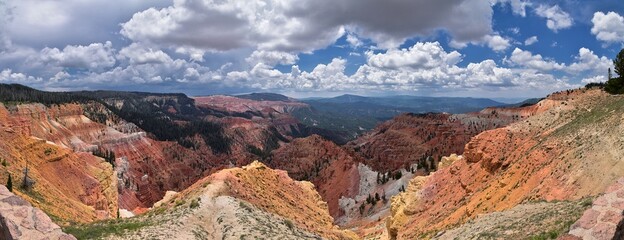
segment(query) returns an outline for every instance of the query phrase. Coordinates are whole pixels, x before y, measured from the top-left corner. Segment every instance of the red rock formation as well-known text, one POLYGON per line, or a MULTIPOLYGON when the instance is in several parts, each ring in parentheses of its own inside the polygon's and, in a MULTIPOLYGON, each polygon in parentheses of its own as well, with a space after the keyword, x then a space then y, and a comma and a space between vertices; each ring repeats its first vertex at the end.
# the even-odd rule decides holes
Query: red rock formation
POLYGON ((199 97, 195 97, 196 105, 200 107, 214 108, 215 109, 228 112, 236 112, 243 113, 248 111, 255 112, 261 112, 267 116, 273 112, 282 113, 286 113, 291 112, 295 109, 300 108, 306 108, 310 106, 302 102, 291 101, 287 102, 283 101, 257 101, 229 96, 215 95, 217 96, 199 97))
MULTIPOLYGON (((19 114, 11 113, 0 103, 0 158, 4 163, 0 172, 1 182, 6 182, 9 174, 12 175, 15 192, 38 207, 64 221, 87 222, 116 216, 117 210, 117 181, 111 166, 100 158, 87 153, 77 153, 69 149, 26 134, 36 133, 41 125, 50 126, 56 124, 48 120, 53 118, 38 110, 43 109, 42 105, 26 105, 20 106, 19 114), (22 182, 24 168, 29 168, 28 176, 36 182, 31 190, 23 190, 18 187, 22 182), (43 123, 33 119, 43 119, 43 123), (30 114, 23 114, 27 109, 30 114)), ((58 112, 52 112, 53 116, 58 116, 58 112)), ((16 110, 15 106, 9 108, 16 110)))
POLYGON ((425 178, 415 178, 408 187, 407 192, 393 198, 393 217, 388 221, 389 231, 393 237, 401 239, 411 239, 416 237, 429 236, 452 225, 460 224, 481 214, 508 209, 525 201, 538 200, 573 200, 598 194, 624 173, 622 163, 618 160, 623 154, 619 145, 620 134, 612 130, 621 128, 624 98, 610 96, 598 90, 579 90, 569 93, 566 92, 554 94, 534 107, 536 114, 529 118, 506 127, 484 132, 473 138, 465 147, 464 160, 457 161, 425 178))
POLYGON ((442 156, 447 156, 453 153, 461 154, 465 145, 472 137, 485 130, 501 127, 520 119, 532 113, 523 109, 504 109, 490 108, 477 113, 451 115, 443 113, 413 114, 403 114, 381 124, 371 132, 351 142, 347 146, 364 159, 366 159, 366 164, 376 170, 385 172, 400 169, 423 160, 430 156, 437 162, 442 156))
POLYGON ((300 136, 303 130, 301 125, 298 120, 288 113, 299 108, 309 108, 307 104, 294 101, 258 101, 227 96, 210 96, 208 97, 198 97, 194 98, 198 107, 206 110, 225 112, 227 116, 218 117, 208 116, 207 120, 222 124, 226 129, 227 135, 233 138, 234 144, 232 153, 243 152, 247 152, 249 146, 253 146, 259 149, 266 150, 273 150, 268 145, 275 145, 275 143, 267 144, 267 141, 274 142, 279 141, 284 142, 283 140, 289 141, 296 137, 300 136))
POLYGON ((271 168, 286 170, 291 177, 297 180, 307 180, 312 182, 324 200, 328 203, 330 213, 335 219, 342 214, 338 205, 338 200, 342 197, 353 197, 357 195, 358 191, 360 178, 357 166, 358 162, 345 150, 336 145, 332 142, 325 140, 318 135, 314 135, 309 137, 296 139, 290 143, 283 146, 271 152, 271 157, 268 161, 271 168))
POLYGON ((234 168, 223 170, 201 180, 178 195, 177 199, 189 201, 198 197, 208 191, 216 192, 220 195, 229 196, 248 202, 265 211, 284 217, 300 228, 319 235, 327 239, 356 239, 355 235, 351 232, 338 229, 333 223, 333 219, 329 214, 327 205, 316 191, 310 182, 292 180, 285 171, 271 169, 259 162, 254 162, 241 168, 234 168), (220 187, 216 191, 214 187, 220 187))
MULTIPOLYGON (((178 143, 157 141, 147 137, 147 134, 132 124, 126 122, 113 114, 104 107, 96 103, 83 105, 69 104, 48 107, 38 104, 18 105, 11 108, 11 113, 7 112, 7 118, 6 125, 13 127, 26 136, 33 136, 46 140, 75 151, 92 151, 99 148, 114 152, 117 158, 116 163, 117 174, 119 179, 119 207, 130 210, 151 207, 153 203, 161 199, 166 190, 182 190, 201 178, 213 172, 230 164, 224 156, 215 156, 205 144, 200 144, 200 148, 194 150, 182 147, 178 143), (85 116, 84 107, 92 111, 106 116, 106 125, 93 121, 85 116)), ((80 153, 83 158, 95 158, 89 153, 80 153)), ((200 139, 196 142, 204 143, 200 139)), ((51 170, 50 174, 57 172, 51 170)))

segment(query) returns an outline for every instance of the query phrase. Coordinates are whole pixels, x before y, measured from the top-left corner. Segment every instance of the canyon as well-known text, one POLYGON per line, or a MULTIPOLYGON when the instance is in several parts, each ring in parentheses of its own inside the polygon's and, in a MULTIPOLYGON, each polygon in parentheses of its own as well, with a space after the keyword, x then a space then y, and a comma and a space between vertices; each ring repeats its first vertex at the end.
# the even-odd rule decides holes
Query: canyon
MULTIPOLYGON (((624 174, 618 160, 623 99, 596 89, 578 89, 554 93, 537 103, 516 107, 491 107, 475 112, 457 114, 439 113, 400 114, 349 142, 341 142, 340 134, 302 123, 291 113, 312 108, 305 103, 278 95, 214 96, 190 98, 180 94, 164 94, 109 92, 72 93, 68 97, 76 100, 0 103, 0 143, 1 181, 13 180, 13 193, 49 215, 53 221, 79 238, 135 239, 154 238, 236 238, 269 235, 289 239, 359 239, 363 238, 402 239, 429 238, 454 239, 462 233, 472 236, 488 233, 501 237, 548 234, 573 238, 601 231, 603 220, 590 220, 602 215, 584 211, 593 205, 599 211, 604 211, 598 196, 611 193, 607 188, 624 174), (95 236, 88 233, 109 226, 137 226, 136 230, 95 236), (514 230, 515 221, 524 223, 527 231, 514 230), (23 182, 35 181, 31 188, 22 188, 23 182), (543 219, 530 224, 528 219, 537 217, 543 219), (570 214, 554 216, 559 210, 570 214), (22 179, 28 168, 28 180, 22 179), (600 222, 600 226, 586 223, 600 222)), ((620 219, 608 222, 610 234, 616 234, 620 219)), ((53 100, 64 98, 51 94, 53 100)))

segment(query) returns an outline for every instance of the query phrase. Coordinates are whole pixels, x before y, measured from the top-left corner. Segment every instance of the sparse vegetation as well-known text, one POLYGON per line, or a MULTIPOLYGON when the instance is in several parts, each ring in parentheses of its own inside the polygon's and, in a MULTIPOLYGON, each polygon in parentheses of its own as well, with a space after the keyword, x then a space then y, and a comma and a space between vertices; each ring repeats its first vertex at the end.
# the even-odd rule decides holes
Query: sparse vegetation
POLYGON ((63 228, 64 232, 74 235, 78 239, 100 239, 112 235, 119 235, 127 231, 135 231, 142 228, 150 225, 150 223, 146 221, 139 221, 132 219, 117 219, 113 220, 105 221, 83 225, 76 225, 70 226, 63 228))
POLYGON ((114 169, 115 165, 115 154, 113 151, 107 150, 101 148, 97 148, 93 153, 93 155, 103 158, 106 162, 110 163, 113 167, 114 169))
POLYGON ((46 148, 44 151, 44 154, 47 156, 51 155, 53 152, 54 151, 50 148, 46 148))
POLYGON ((614 94, 624 94, 624 49, 622 49, 617 55, 613 62, 614 66, 615 66, 614 70, 618 77, 611 77, 611 69, 609 69, 609 78, 605 85, 604 89, 609 93, 614 94))
POLYGON ((198 207, 199 207, 200 198, 196 198, 198 199, 193 199, 190 204, 189 207, 189 208, 194 209, 198 207))

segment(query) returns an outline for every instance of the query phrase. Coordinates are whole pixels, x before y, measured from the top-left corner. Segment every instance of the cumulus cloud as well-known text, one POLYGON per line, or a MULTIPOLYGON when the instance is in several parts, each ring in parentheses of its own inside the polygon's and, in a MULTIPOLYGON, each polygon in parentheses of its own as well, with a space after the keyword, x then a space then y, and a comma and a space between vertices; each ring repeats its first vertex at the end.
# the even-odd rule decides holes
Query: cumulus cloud
POLYGON ((293 66, 290 73, 285 73, 262 64, 256 65, 252 70, 247 72, 241 71, 228 73, 227 79, 234 81, 251 81, 254 87, 265 89, 294 89, 298 91, 352 91, 356 90, 409 91, 423 91, 448 89, 450 91, 458 91, 468 89, 508 89, 521 88, 557 89, 570 86, 567 82, 557 79, 549 74, 541 73, 531 69, 515 69, 498 66, 495 61, 488 59, 481 62, 469 63, 464 68, 458 65, 462 60, 462 55, 455 51, 446 52, 438 42, 419 42, 406 49, 390 49, 383 53, 366 52, 367 62, 358 68, 356 72, 350 76, 345 74, 346 59, 334 58, 330 63, 317 65, 312 71, 301 71, 298 66, 293 66))
POLYGON ((247 47, 255 47, 262 50, 285 51, 309 51, 323 47, 332 43, 345 32, 341 26, 333 26, 326 28, 316 28, 296 16, 286 16, 288 9, 295 3, 285 3, 275 0, 263 2, 255 1, 241 1, 181 0, 174 2, 173 6, 160 9, 153 8, 137 13, 127 22, 122 24, 121 34, 135 41, 159 44, 168 47, 180 47, 200 49, 208 51, 224 51, 247 47))
POLYGON ((516 48, 512 53, 511 57, 508 59, 506 59, 506 62, 517 65, 541 71, 561 70, 565 68, 565 64, 560 64, 554 61, 550 60, 546 60, 539 54, 533 55, 530 51, 526 51, 516 48))
POLYGON ((363 45, 363 43, 356 35, 352 33, 348 33, 346 39, 346 40, 350 45, 351 47, 355 48, 359 47, 363 45))
POLYGON ((534 36, 527 38, 523 44, 527 46, 532 45, 538 42, 538 38, 537 36, 534 36))
POLYGON ((459 41, 453 40, 448 44, 454 48, 459 49, 467 47, 469 43, 477 45, 484 45, 496 52, 500 52, 508 49, 511 45, 510 40, 499 35, 486 35, 480 39, 476 41, 463 42, 459 41))
POLYGON ((419 35, 428 35, 440 29, 446 30, 459 41, 468 41, 480 39, 491 32, 492 9, 488 1, 474 0, 464 0, 431 2, 423 0, 382 2, 374 0, 346 0, 338 4, 334 1, 326 0, 314 1, 310 0, 298 1, 288 1, 270 0, 262 2, 252 2, 239 0, 227 1, 199 0, 180 0, 174 2, 173 6, 159 9, 153 8, 137 13, 128 21, 122 25, 121 34, 135 41, 159 44, 168 47, 192 47, 209 51, 225 51, 239 48, 250 47, 268 51, 295 52, 308 52, 328 46, 344 35, 346 28, 362 37, 370 39, 383 48, 393 48, 399 46, 407 38, 419 35))
POLYGON ((40 56, 40 60, 44 63, 67 68, 75 68, 92 70, 96 71, 100 71, 114 66, 116 62, 114 55, 114 50, 110 41, 103 44, 101 43, 93 43, 87 46, 80 46, 68 45, 62 51, 57 48, 45 48, 41 50, 40 56))
POLYGON ((428 42, 424 43, 420 42, 407 49, 391 49, 384 53, 374 54, 370 51, 366 53, 369 65, 377 68, 394 69, 406 68, 417 69, 430 69, 442 65, 453 65, 461 61, 461 54, 456 51, 448 53, 442 48, 438 42, 428 42))
POLYGON ((505 4, 509 4, 511 7, 513 13, 520 16, 525 17, 526 15, 526 8, 532 6, 532 3, 526 0, 497 0, 499 1, 494 1, 493 4, 500 3, 505 4))
POLYGON ((50 79, 51 82, 57 82, 61 80, 65 79, 72 76, 70 74, 64 71, 61 71, 57 73, 51 78, 50 79))
POLYGON ((556 5, 549 7, 544 5, 540 5, 535 11, 537 15, 547 19, 547 27, 553 31, 556 32, 561 29, 565 29, 571 27, 573 24, 573 20, 571 16, 566 12, 561 9, 558 5, 556 5))
POLYGON ((579 49, 579 54, 575 58, 575 62, 571 64, 567 70, 572 73, 578 73, 586 71, 590 71, 596 73, 607 73, 608 69, 613 67, 613 62, 605 56, 599 57, 592 51, 586 48, 579 49))
POLYGON ((119 23, 129 19, 133 13, 152 7, 160 7, 170 4, 170 0, 120 0, 98 1, 68 0, 61 1, 41 0, 21 0, 17 1, 3 1, 0 5, 0 9, 11 9, 6 15, 9 19, 2 28, 10 35, 13 43, 33 47, 40 49, 46 46, 61 48, 68 44, 77 45, 85 45, 95 42, 100 42, 117 38, 116 34, 119 30, 119 23))
POLYGON ((41 78, 27 75, 23 73, 13 72, 13 70, 11 69, 5 69, 1 71, 0 72, 0 82, 13 83, 31 84, 43 81, 41 78))
POLYGON ((259 63, 263 63, 272 66, 279 64, 284 64, 289 65, 294 64, 298 60, 298 56, 294 54, 285 52, 277 51, 272 51, 256 50, 245 60, 253 66, 259 63))
POLYGON ((164 63, 173 61, 169 55, 160 50, 156 50, 140 45, 141 44, 132 43, 132 44, 124 48, 119 51, 118 57, 122 59, 128 59, 130 64, 136 65, 147 64, 160 63, 164 63))
POLYGON ((595 12, 592 20, 593 26, 591 32, 598 40, 610 43, 624 42, 624 18, 617 13, 613 12, 609 12, 606 14, 602 12, 595 12))
POLYGON ((498 35, 486 35, 484 38, 489 48, 493 50, 498 52, 506 50, 511 45, 509 40, 502 37, 498 35))
POLYGON ((605 82, 607 81, 607 77, 603 75, 597 75, 599 76, 590 77, 582 79, 581 82, 585 84, 592 83, 600 83, 605 82))
MULTIPOLYGON (((578 56, 568 65, 519 49, 514 50, 502 63, 496 59, 486 59, 478 62, 462 63, 465 56, 454 50, 446 50, 437 42, 418 42, 406 48, 399 48, 410 38, 430 39, 443 30, 443 37, 450 36, 450 45, 459 49, 471 44, 487 47, 496 52, 503 52, 520 43, 492 29, 493 6, 498 3, 509 4, 514 15, 526 16, 526 9, 534 6, 527 0, 380 1, 376 0, 315 0, 288 1, 278 0, 252 1, 234 0, 139 0, 84 1, 80 0, 54 1, 24 0, 10 2, 8 8, 0 6, 0 63, 5 69, 0 74, 0 82, 36 83, 48 89, 64 89, 139 86, 179 87, 180 91, 197 86, 223 86, 237 89, 283 91, 393 91, 422 92, 470 89, 525 89, 556 90, 570 86, 567 77, 554 77, 550 71, 557 71, 557 76, 574 73, 577 84, 584 77, 597 76, 610 65, 608 58, 597 56, 588 49, 580 49, 578 56), (354 72, 353 65, 336 54, 331 61, 299 66, 299 54, 310 53, 333 44, 343 36, 351 49, 341 53, 359 56, 358 61, 365 60, 354 72), (275 69, 277 65, 292 65, 291 70, 275 69), (369 47, 375 51, 358 51, 369 47)), ((615 13, 595 13, 592 32, 598 39, 605 42, 622 42, 618 26, 621 17, 615 13)), ((554 31, 570 27, 573 23, 571 17, 556 6, 538 6, 535 13, 547 19, 547 26, 554 31)), ((516 28, 503 33, 516 37, 520 28, 516 28)), ((537 36, 525 40, 525 45, 535 44, 537 36)))

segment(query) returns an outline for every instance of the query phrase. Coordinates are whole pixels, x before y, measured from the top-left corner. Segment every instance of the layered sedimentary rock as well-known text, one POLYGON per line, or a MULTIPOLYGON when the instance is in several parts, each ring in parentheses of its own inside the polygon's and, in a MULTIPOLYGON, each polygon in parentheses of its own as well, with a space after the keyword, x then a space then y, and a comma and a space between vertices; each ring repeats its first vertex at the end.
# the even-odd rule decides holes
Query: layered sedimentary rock
POLYGON ((446 168, 439 170, 428 177, 417 177, 412 180, 406 192, 393 198, 392 208, 393 216, 388 221, 388 230, 392 238, 405 239, 435 235, 437 232, 478 217, 480 214, 509 209, 523 202, 538 200, 573 200, 600 194, 620 176, 624 175, 624 166, 620 159, 624 143, 619 133, 623 131, 622 117, 624 113, 624 98, 620 96, 611 96, 598 90, 587 90, 584 89, 553 94, 534 107, 535 115, 529 118, 506 127, 484 132, 475 137, 466 145, 463 160, 456 161, 446 168))
POLYGON ((345 150, 334 144, 334 143, 324 139, 317 135, 314 135, 309 137, 296 139, 290 143, 279 148, 271 152, 271 156, 267 161, 270 167, 287 171, 291 177, 297 180, 304 180, 311 181, 323 198, 329 205, 329 209, 332 216, 337 217, 342 214, 341 210, 338 205, 338 202, 341 197, 353 197, 357 195, 359 191, 360 179, 358 168, 358 162, 345 150))
POLYGON ((525 118, 535 113, 531 106, 523 108, 489 108, 477 113, 461 114, 432 113, 422 114, 403 114, 381 124, 369 133, 351 142, 347 146, 361 157, 366 160, 366 164, 380 171, 396 170, 408 167, 412 164, 422 162, 428 158, 437 161, 443 156, 447 156, 454 153, 459 154, 463 153, 464 145, 469 142, 472 137, 486 130, 502 127, 508 124, 525 118))
MULTIPOLYGON (((53 119, 62 114, 62 110, 49 115, 37 109, 43 109, 42 105, 29 105, 20 107, 34 110, 25 114, 23 109, 19 110, 19 114, 11 113, 4 105, 0 104, 0 158, 3 163, 0 182, 7 183, 10 174, 14 188, 17 194, 30 202, 35 206, 63 221, 85 222, 113 217, 117 214, 118 204, 117 183, 115 174, 110 164, 89 153, 77 152, 63 146, 31 135, 44 128, 39 126, 54 125, 53 119), (31 189, 25 190, 20 187, 24 181, 24 172, 28 168, 28 178, 35 182, 31 189)), ((10 107, 14 112, 16 107, 10 107)))
POLYGON ((159 239, 186 239, 198 237, 206 239, 223 239, 264 238, 269 237, 283 239, 357 239, 355 235, 348 231, 338 229, 329 213, 327 206, 310 182, 296 181, 292 180, 285 171, 271 169, 259 162, 254 162, 247 166, 223 170, 201 180, 165 203, 153 212, 139 217, 149 225, 134 232, 125 232, 118 236, 109 238, 132 239, 154 238, 159 239))
MULTIPOLYGON (((119 204, 122 208, 130 210, 149 207, 161 198, 166 190, 181 190, 190 185, 199 178, 209 174, 209 170, 216 166, 226 165, 213 156, 212 151, 206 148, 193 150, 181 147, 178 143, 157 141, 147 137, 147 134, 131 123, 125 122, 97 102, 83 105, 74 104, 54 105, 47 107, 40 104, 25 104, 10 107, 10 111, 6 111, 7 125, 13 128, 24 136, 33 136, 56 145, 64 151, 69 152, 75 151, 83 159, 96 159, 91 153, 97 149, 114 152, 116 157, 115 163, 119 185, 120 198, 119 204), (104 116, 101 123, 96 122, 84 115, 95 113, 104 116), (85 112, 83 108, 87 108, 94 112, 85 112), (205 159, 216 159, 210 162, 205 159)), ((116 211, 111 216, 116 216, 116 211)))

